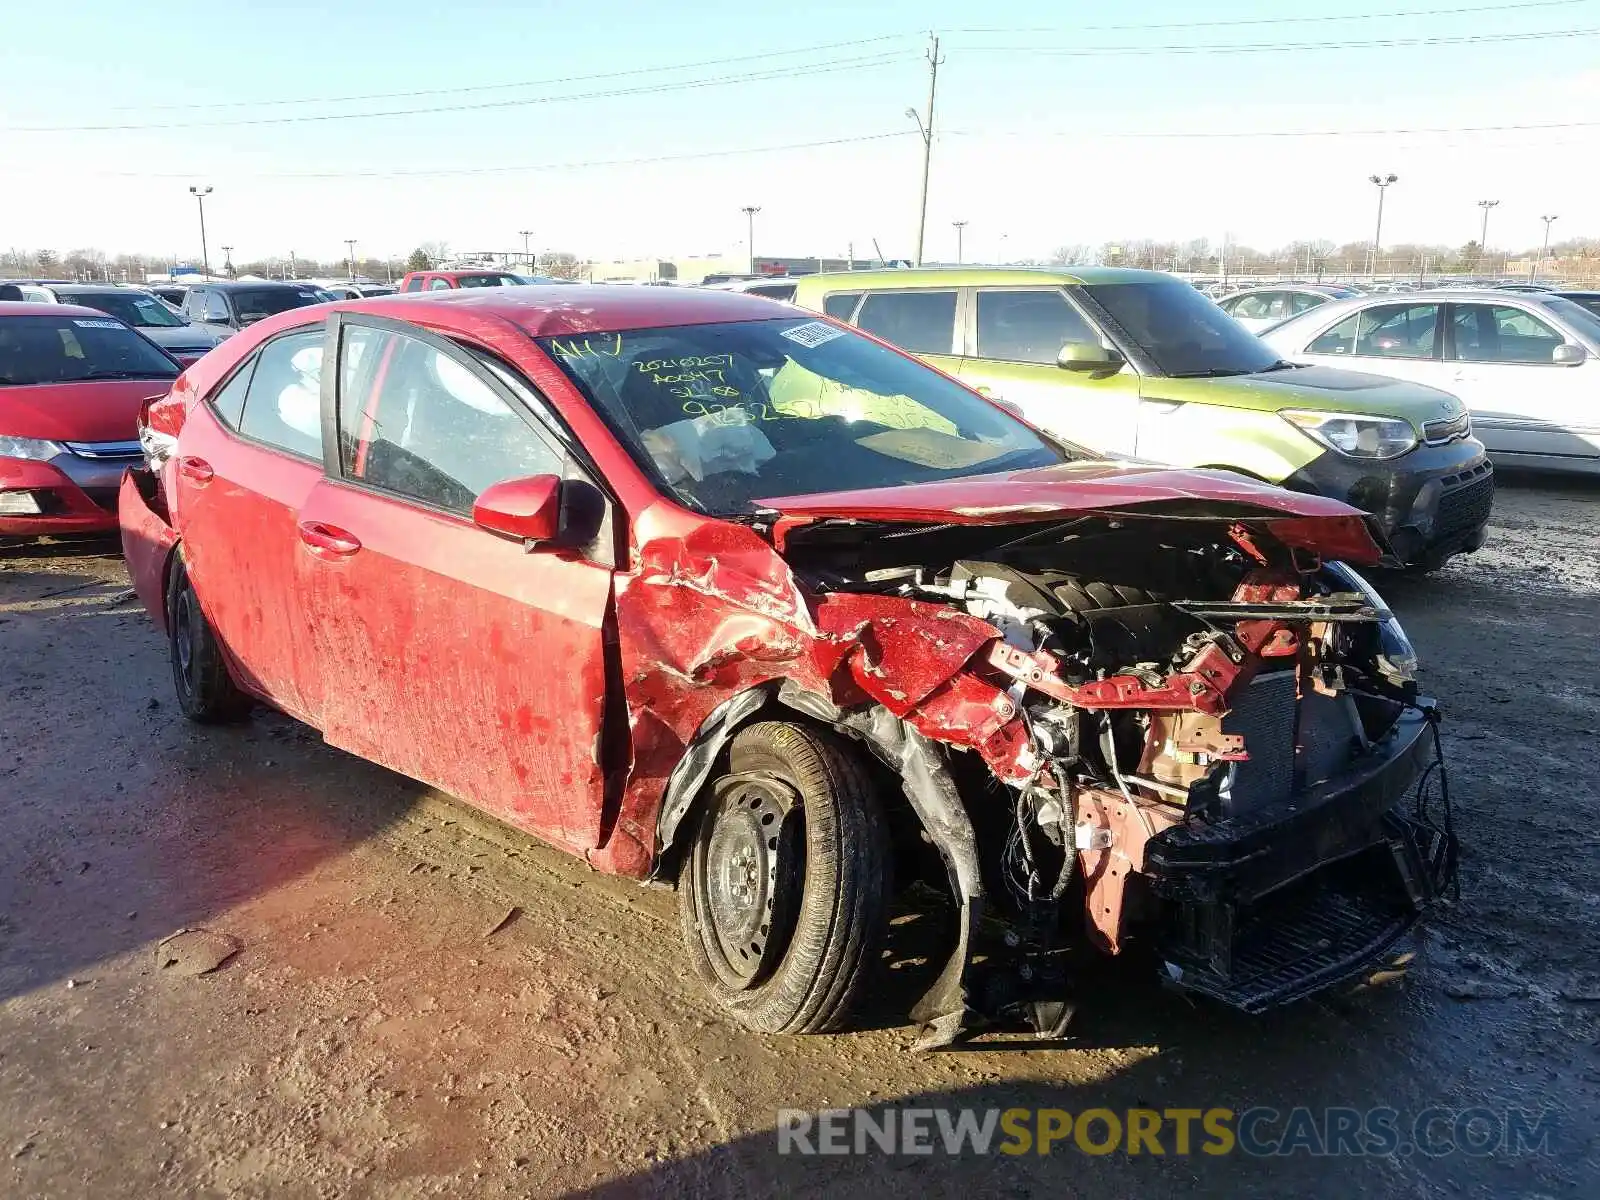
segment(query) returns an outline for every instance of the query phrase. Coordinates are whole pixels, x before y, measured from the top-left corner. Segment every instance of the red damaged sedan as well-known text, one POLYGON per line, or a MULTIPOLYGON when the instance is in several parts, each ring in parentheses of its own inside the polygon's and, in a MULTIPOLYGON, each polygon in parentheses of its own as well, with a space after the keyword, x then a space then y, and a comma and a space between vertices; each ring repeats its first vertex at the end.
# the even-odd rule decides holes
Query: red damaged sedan
POLYGON ((328 742, 445 790, 605 871, 677 884, 689 959, 720 1006, 752 1029, 793 1033, 837 1028, 874 979, 892 887, 922 877, 947 894, 954 917, 948 963, 911 1013, 933 1045, 1000 1021, 1059 1034, 1082 990, 1063 966, 1073 943, 1146 955, 1166 984, 1255 1012, 1367 971, 1453 880, 1456 857, 1431 702, 1418 694, 1410 646, 1389 611, 1353 569, 1382 556, 1367 518, 1347 506, 1211 471, 1178 472, 1095 460, 1050 439, 945 375, 849 327, 738 293, 567 286, 356 301, 269 317, 205 356, 146 417, 151 466, 130 471, 122 487, 122 537, 140 596, 168 635, 179 703, 194 721, 223 721, 266 703, 319 729, 328 742))
POLYGON ((141 459, 136 420, 143 402, 164 395, 181 369, 173 359, 120 321, 94 309, 67 305, 0 302, 0 539, 103 533, 117 530, 117 491, 126 466, 141 459))

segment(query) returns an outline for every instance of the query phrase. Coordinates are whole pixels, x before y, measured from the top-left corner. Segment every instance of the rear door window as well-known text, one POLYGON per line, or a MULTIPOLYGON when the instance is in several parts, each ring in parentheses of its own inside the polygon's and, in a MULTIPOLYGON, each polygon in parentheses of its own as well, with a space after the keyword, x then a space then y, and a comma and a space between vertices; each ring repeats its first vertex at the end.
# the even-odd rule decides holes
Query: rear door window
POLYGON ((862 303, 855 322, 858 327, 906 350, 916 353, 947 355, 954 353, 955 323, 957 292, 952 290, 880 292, 869 293, 862 303))
POLYGON ((427 290, 449 290, 452 286, 450 280, 442 277, 434 277, 429 282, 427 286, 427 290))
POLYGON ((1459 361, 1550 365, 1553 352, 1565 339, 1549 326, 1523 310, 1514 307, 1483 304, 1459 304, 1454 306, 1451 324, 1452 357, 1459 361))
POLYGON ((1237 298, 1228 302, 1227 310, 1236 318, 1253 319, 1265 319, 1271 315, 1272 302, 1277 293, 1257 293, 1237 298))
POLYGON ((1069 342, 1100 344, 1100 336, 1059 292, 1051 290, 980 290, 977 294, 977 357, 987 359, 1055 365, 1063 345, 1069 342))
POLYGON ((274 339, 261 348, 249 382, 238 427, 245 436, 299 456, 322 461, 320 385, 323 354, 324 327, 320 325, 274 339))

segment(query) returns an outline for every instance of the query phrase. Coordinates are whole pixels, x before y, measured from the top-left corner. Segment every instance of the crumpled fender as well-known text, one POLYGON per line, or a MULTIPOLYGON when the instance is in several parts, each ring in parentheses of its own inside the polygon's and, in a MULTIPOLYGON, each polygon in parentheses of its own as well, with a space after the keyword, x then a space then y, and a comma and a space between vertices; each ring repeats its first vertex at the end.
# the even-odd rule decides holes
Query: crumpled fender
MULTIPOLYGON (((124 472, 119 492, 118 514, 124 555, 135 592, 159 628, 166 632, 166 590, 168 565, 179 538, 178 534, 147 500, 135 468, 124 472)), ((146 472, 142 474, 153 496, 157 495, 155 478, 146 472)))
POLYGON ((618 574, 615 611, 630 741, 627 770, 609 840, 589 857, 598 868, 636 876, 648 874, 666 841, 660 818, 669 780, 715 712, 733 698, 772 681, 785 681, 846 711, 878 705, 932 740, 996 753, 1003 778, 1019 778, 1014 755, 1027 738, 1003 732, 1016 721, 1015 707, 1001 689, 963 670, 1000 633, 989 623, 939 605, 881 596, 841 593, 815 597, 802 588, 785 561, 754 531, 741 525, 713 522, 661 503, 645 511, 636 523, 639 549, 631 571, 618 574))

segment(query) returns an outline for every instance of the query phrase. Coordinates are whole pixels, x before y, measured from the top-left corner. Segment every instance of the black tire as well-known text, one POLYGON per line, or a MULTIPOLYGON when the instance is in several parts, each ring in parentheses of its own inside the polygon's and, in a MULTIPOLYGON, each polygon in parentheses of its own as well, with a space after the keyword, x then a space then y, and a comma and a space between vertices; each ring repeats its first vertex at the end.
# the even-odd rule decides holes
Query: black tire
POLYGON ((252 705, 250 698, 238 688, 228 673, 215 633, 204 616, 180 554, 174 564, 168 586, 166 599, 170 657, 179 706, 186 717, 199 724, 215 724, 240 720, 248 714, 252 705))
POLYGON ((711 784, 679 877, 681 927, 693 966, 720 1006, 746 1027, 762 1033, 813 1033, 837 1029, 846 1021, 883 943, 890 886, 890 843, 885 818, 862 763, 848 744, 828 732, 774 720, 743 728, 729 743, 729 772, 711 784))

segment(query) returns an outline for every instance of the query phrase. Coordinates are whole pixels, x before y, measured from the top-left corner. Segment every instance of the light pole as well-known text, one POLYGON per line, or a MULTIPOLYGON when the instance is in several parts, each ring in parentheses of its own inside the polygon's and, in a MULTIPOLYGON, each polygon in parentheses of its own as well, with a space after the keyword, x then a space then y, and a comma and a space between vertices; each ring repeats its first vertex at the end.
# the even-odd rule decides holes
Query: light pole
POLYGON ((1544 260, 1548 255, 1551 233, 1551 226, 1558 216, 1554 215, 1546 215, 1539 218, 1544 224, 1544 236, 1542 250, 1532 272, 1531 281, 1536 281, 1544 260))
POLYGON ((964 230, 968 222, 965 220, 959 220, 951 222, 956 231, 957 239, 957 266, 962 265, 964 261, 963 255, 964 247, 964 230))
POLYGON ((231 259, 232 246, 224 245, 220 247, 223 251, 225 256, 225 260, 223 268, 224 272, 228 274, 231 279, 233 276, 233 269, 231 259))
POLYGON ((749 263, 748 274, 757 275, 753 236, 755 215, 761 211, 760 206, 744 206, 741 210, 747 217, 747 244, 749 255, 749 263))
POLYGON ((1368 180, 1378 188, 1377 214, 1371 261, 1371 276, 1375 278, 1381 243, 1381 231, 1386 188, 1396 182, 1398 177, 1395 173, 1384 175, 1372 174, 1368 180))
POLYGON ((213 192, 213 187, 208 185, 203 188, 192 185, 189 188, 190 193, 196 197, 199 210, 199 219, 202 249, 203 270, 205 277, 209 278, 209 266, 204 213, 204 199, 213 192))
POLYGON ((356 239, 345 239, 345 243, 347 247, 347 277, 353 281, 355 277, 354 269, 355 267, 355 251, 356 239))
POLYGON ((1477 203, 1483 213, 1479 245, 1478 270, 1481 275, 1486 256, 1487 242, 1487 227, 1490 211, 1500 204, 1500 200, 1481 200, 1477 203))
POLYGON ((523 230, 518 233, 524 238, 524 255, 531 274, 535 265, 530 248, 531 230, 523 230))
POLYGON ((913 107, 906 110, 907 114, 916 124, 923 142, 924 152, 923 157, 915 265, 919 267, 923 266, 927 204, 931 163, 931 150, 934 127, 934 118, 938 67, 942 62, 939 56, 939 38, 930 34, 930 45, 927 56, 930 66, 930 82, 925 121, 913 107))

